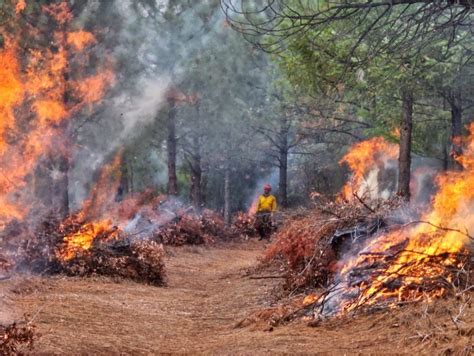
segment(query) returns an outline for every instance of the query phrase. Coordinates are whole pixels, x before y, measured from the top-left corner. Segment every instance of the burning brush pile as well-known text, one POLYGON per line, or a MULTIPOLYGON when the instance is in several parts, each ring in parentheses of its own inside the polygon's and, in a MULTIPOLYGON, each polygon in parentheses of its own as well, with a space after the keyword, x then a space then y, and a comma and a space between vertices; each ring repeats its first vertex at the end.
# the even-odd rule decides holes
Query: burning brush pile
POLYGON ((392 145, 378 139, 368 143, 356 145, 343 160, 347 162, 349 157, 355 157, 362 152, 366 156, 359 160, 360 164, 350 164, 353 174, 352 186, 343 187, 342 197, 336 202, 323 202, 306 217, 292 221, 278 234, 277 241, 267 250, 266 261, 281 261, 287 277, 286 286, 293 291, 298 290, 305 292, 303 313, 310 310, 313 317, 318 318, 360 310, 369 310, 391 307, 419 301, 429 301, 449 294, 458 295, 471 289, 469 277, 472 266, 472 243, 474 196, 474 125, 470 125, 470 137, 465 139, 465 153, 457 159, 464 170, 443 172, 436 177, 437 192, 432 199, 429 208, 415 208, 396 198, 385 200, 379 199, 380 188, 372 185, 365 177, 376 175, 373 170, 381 171, 395 156, 392 145), (385 147, 390 147, 388 157, 383 155, 385 147), (368 188, 372 188, 376 191, 367 195, 368 188))
POLYGON ((120 277, 155 285, 165 284, 164 253, 163 245, 208 244, 220 239, 233 238, 234 234, 225 227, 222 217, 211 211, 205 210, 199 214, 191 207, 184 207, 176 200, 146 192, 117 201, 117 193, 120 183, 121 154, 117 154, 111 163, 103 166, 95 186, 79 211, 63 220, 59 220, 53 216, 46 219, 34 237, 25 243, 21 252, 22 259, 18 266, 26 266, 36 272, 61 273, 77 276, 87 276, 95 274, 120 277))

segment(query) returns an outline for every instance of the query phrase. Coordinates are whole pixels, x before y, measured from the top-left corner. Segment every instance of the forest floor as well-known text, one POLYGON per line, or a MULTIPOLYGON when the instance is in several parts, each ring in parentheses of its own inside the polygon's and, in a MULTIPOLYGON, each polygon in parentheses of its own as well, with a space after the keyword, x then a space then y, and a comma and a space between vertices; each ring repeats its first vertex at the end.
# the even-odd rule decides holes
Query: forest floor
POLYGON ((250 279, 246 270, 255 265, 266 244, 253 241, 209 247, 184 247, 171 249, 166 261, 168 276, 168 287, 160 288, 123 281, 119 282, 104 278, 20 277, 0 282, 0 292, 9 303, 1 308, 0 318, 20 319, 25 312, 33 318, 40 335, 33 354, 93 354, 208 353, 220 354, 307 353, 399 353, 411 352, 433 354, 466 352, 472 341, 474 330, 473 308, 467 307, 457 325, 453 323, 450 316, 458 310, 459 301, 441 300, 432 305, 412 305, 375 314, 341 318, 324 323, 317 327, 309 327, 305 322, 297 321, 270 330, 268 326, 255 324, 242 328, 234 328, 237 323, 253 312, 268 307, 271 293, 281 281, 276 279, 250 279))

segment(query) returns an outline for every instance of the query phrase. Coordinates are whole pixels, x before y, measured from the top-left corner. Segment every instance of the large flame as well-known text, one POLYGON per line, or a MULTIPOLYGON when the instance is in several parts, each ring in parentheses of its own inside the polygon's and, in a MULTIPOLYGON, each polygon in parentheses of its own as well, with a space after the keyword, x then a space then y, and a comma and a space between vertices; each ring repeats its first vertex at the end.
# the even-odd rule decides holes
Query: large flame
POLYGON ((107 242, 112 239, 117 239, 124 235, 135 216, 142 214, 157 224, 164 219, 153 209, 158 203, 162 197, 156 196, 153 191, 147 191, 126 198, 120 201, 116 200, 121 180, 122 151, 120 150, 110 162, 102 166, 96 182, 90 192, 88 199, 84 201, 79 212, 67 218, 62 222, 60 230, 63 235, 63 243, 56 253, 58 258, 65 261, 71 260, 79 254, 86 253, 97 243, 107 242))
POLYGON ((385 234, 381 234, 372 239, 364 249, 354 257, 349 259, 342 265, 338 279, 340 287, 333 297, 334 308, 339 311, 349 311, 363 305, 370 305, 381 302, 386 302, 393 306, 399 301, 429 299, 443 295, 446 291, 446 284, 429 284, 434 281, 452 282, 452 270, 459 269, 464 262, 464 258, 468 253, 468 247, 470 243, 469 232, 474 231, 474 145, 474 123, 469 128, 470 134, 466 141, 466 148, 462 156, 458 157, 458 161, 465 170, 444 172, 437 177, 438 193, 434 196, 431 206, 418 222, 385 234))
POLYGON ((82 208, 78 213, 67 218, 61 225, 61 231, 64 231, 64 243, 61 249, 57 252, 57 256, 61 259, 66 261, 72 259, 80 252, 89 250, 92 246, 95 239, 99 237, 104 237, 107 239, 118 237, 118 228, 113 225, 113 220, 116 203, 115 198, 120 181, 120 168, 122 161, 122 154, 120 151, 110 163, 103 166, 97 181, 90 193, 89 198, 83 202, 82 208))
POLYGON ((386 168, 389 162, 394 160, 398 157, 399 150, 398 146, 387 141, 381 137, 373 137, 375 138, 355 144, 339 162, 341 164, 346 163, 349 167, 352 173, 351 177, 347 184, 342 188, 341 195, 345 200, 352 200, 355 193, 360 197, 367 195, 372 198, 376 195, 375 188, 371 182, 370 175, 372 172, 376 174, 378 170, 386 168))
MULTIPOLYGON (((34 170, 39 160, 54 149, 57 150, 64 126, 71 118, 85 106, 89 106, 101 99, 106 89, 113 81, 113 73, 109 70, 99 71, 94 75, 85 76, 79 71, 71 72, 70 60, 78 55, 87 56, 83 49, 97 42, 93 34, 82 30, 68 31, 73 17, 66 1, 42 7, 40 16, 48 16, 53 20, 49 34, 27 24, 20 34, 10 29, 0 27, 0 34, 5 40, 0 50, 0 225, 4 225, 13 219, 22 219, 28 212, 32 197, 26 194, 34 170), (39 42, 29 48, 24 45, 26 36, 31 36, 31 42, 39 42), (50 38, 49 43, 44 41, 45 36, 50 38)), ((15 10, 18 17, 26 9, 25 0, 16 1, 15 10)), ((13 22, 19 20, 12 17, 13 22)))
MULTIPOLYGON (((92 246, 96 238, 103 236, 104 240, 109 240, 117 238, 119 236, 119 232, 117 228, 113 226, 110 220, 97 221, 97 222, 81 224, 78 230, 65 236, 64 238, 65 246, 56 253, 58 257, 63 260, 68 261, 74 258, 78 253, 89 250, 92 246)), ((70 222, 71 224, 70 218, 63 223, 63 228, 67 227, 70 222)))

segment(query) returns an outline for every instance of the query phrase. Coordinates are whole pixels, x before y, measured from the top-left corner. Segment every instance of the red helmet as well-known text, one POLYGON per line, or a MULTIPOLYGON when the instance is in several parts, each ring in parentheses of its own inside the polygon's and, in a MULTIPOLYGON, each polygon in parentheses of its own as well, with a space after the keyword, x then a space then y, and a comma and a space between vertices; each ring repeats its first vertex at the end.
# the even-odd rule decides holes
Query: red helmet
POLYGON ((272 190, 272 186, 269 184, 265 184, 263 188, 265 192, 266 191, 270 191, 272 190))

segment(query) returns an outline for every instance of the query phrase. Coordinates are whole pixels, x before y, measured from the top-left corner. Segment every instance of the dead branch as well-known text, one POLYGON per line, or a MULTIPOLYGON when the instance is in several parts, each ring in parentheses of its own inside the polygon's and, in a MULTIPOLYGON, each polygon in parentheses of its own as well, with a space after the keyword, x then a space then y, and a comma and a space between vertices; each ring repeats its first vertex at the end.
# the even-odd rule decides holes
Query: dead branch
POLYGON ((251 276, 248 278, 252 280, 269 279, 275 279, 286 278, 286 276, 284 275, 269 275, 267 276, 251 276))

